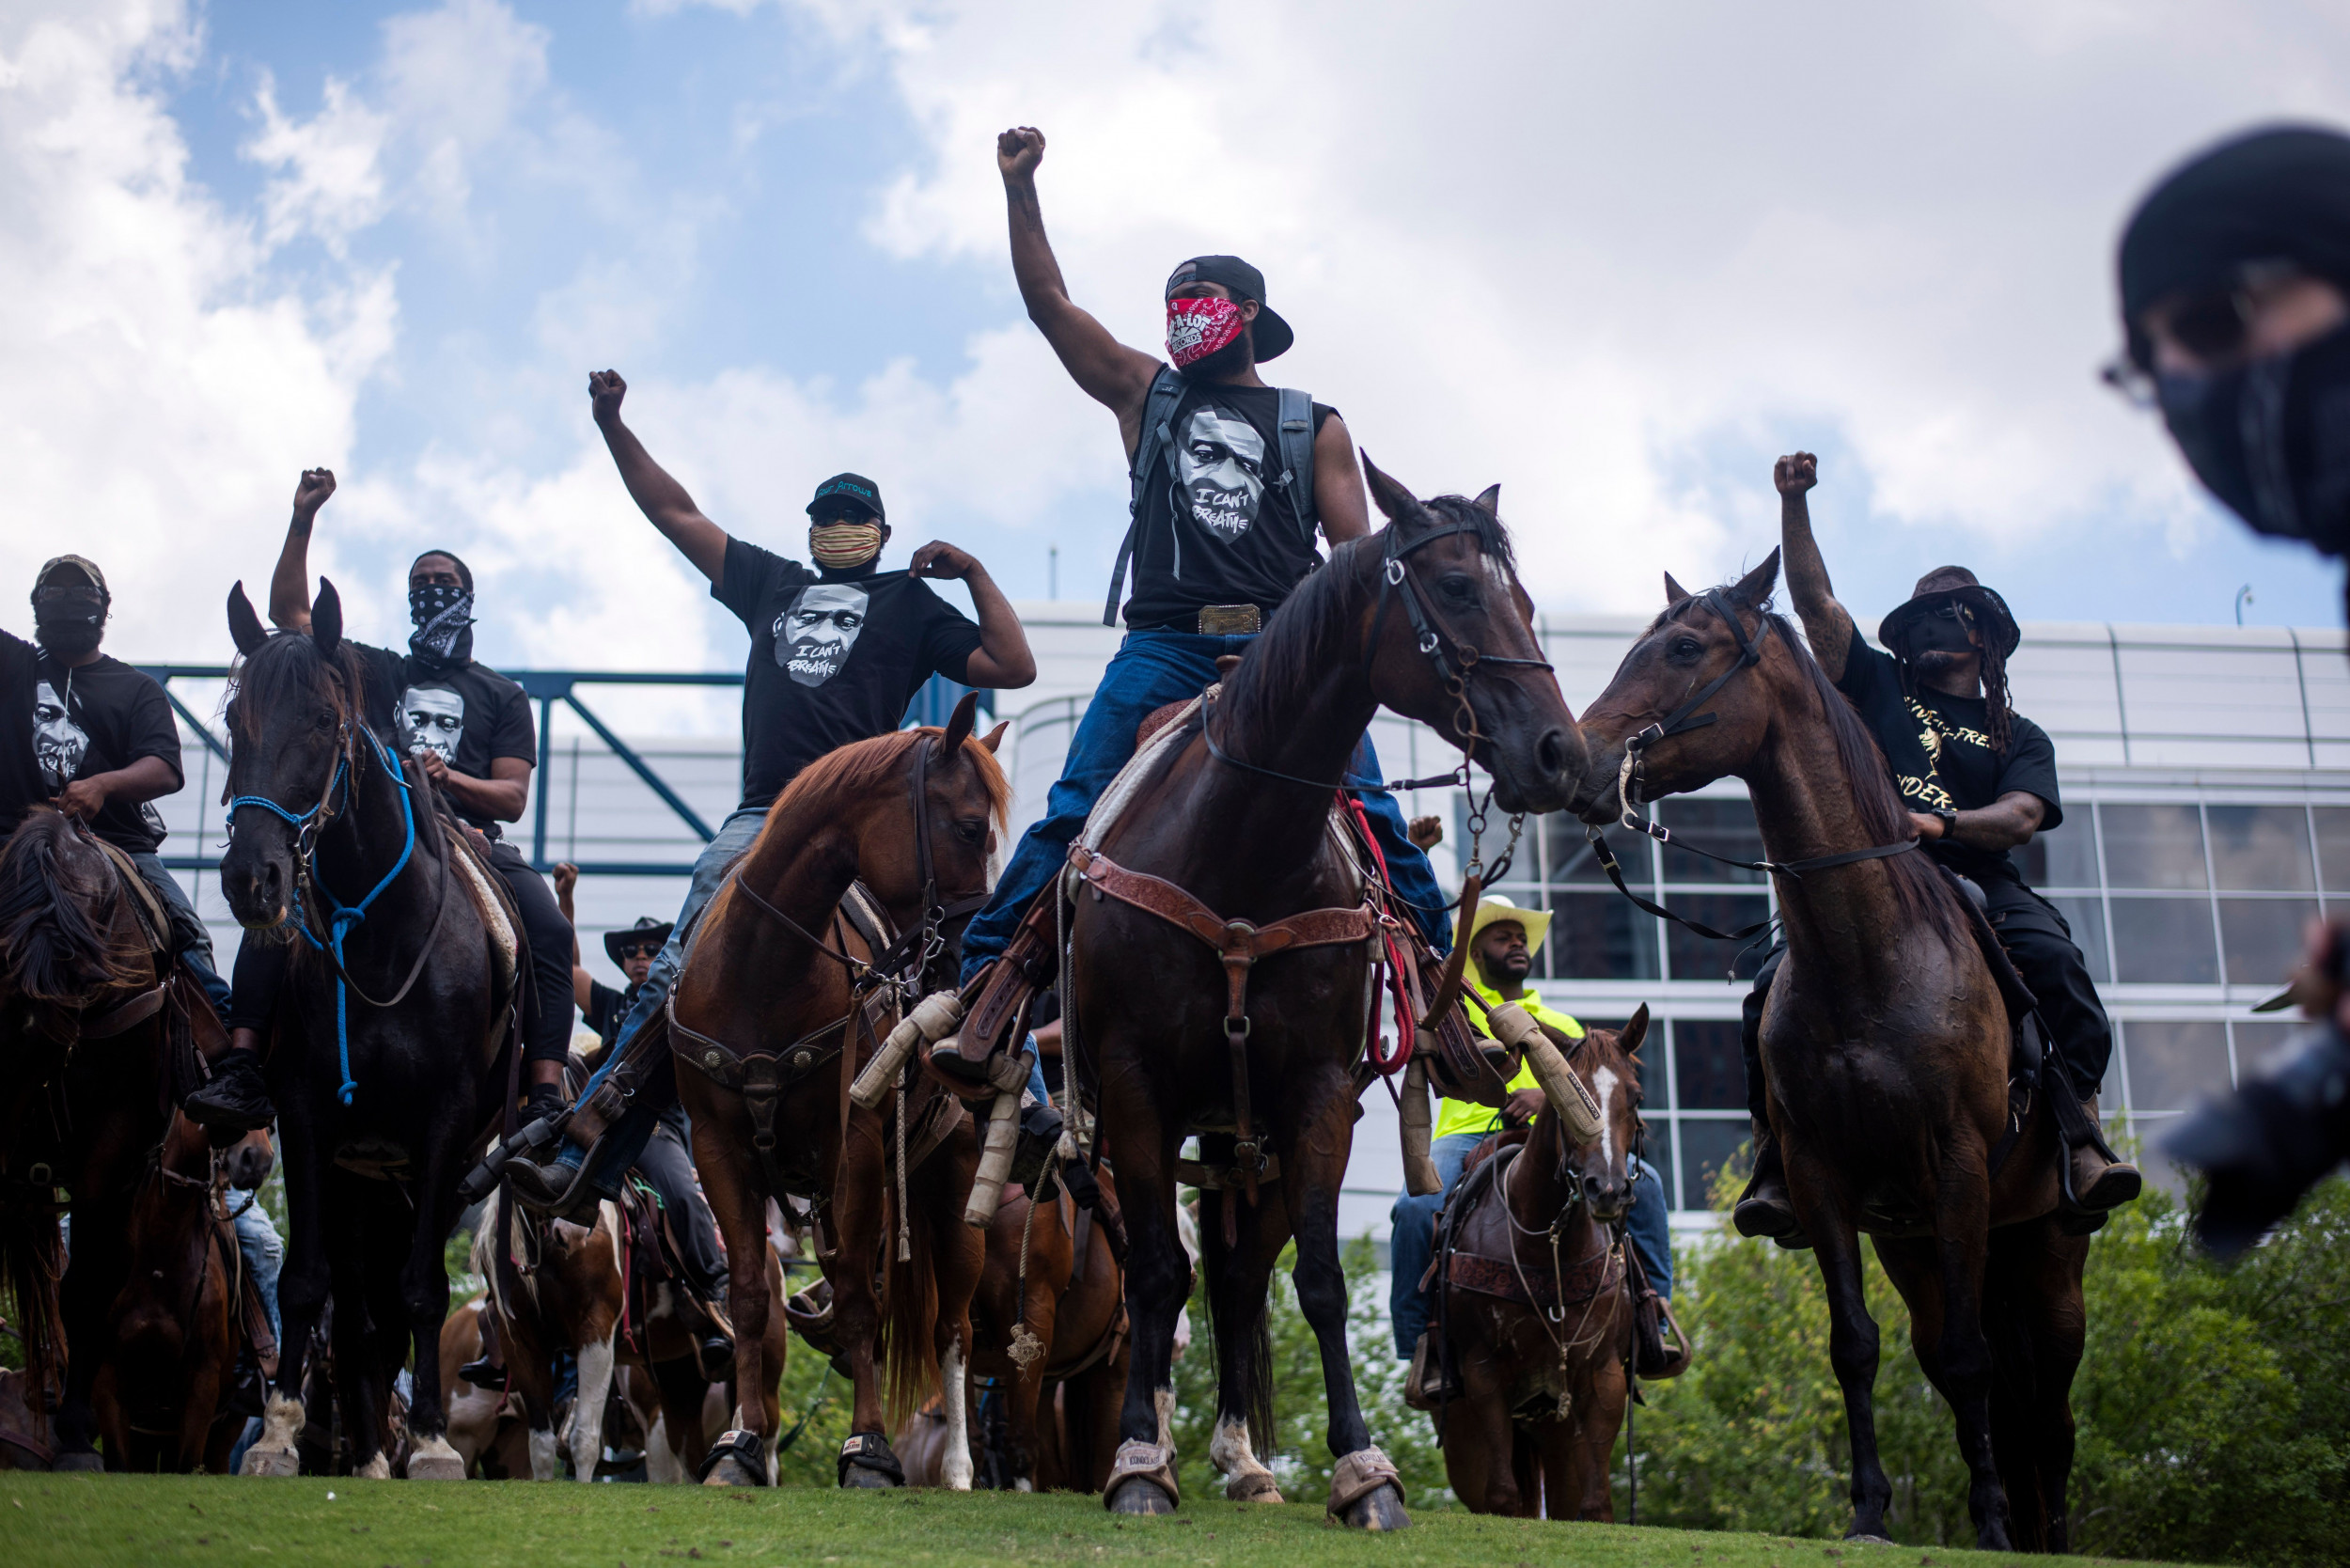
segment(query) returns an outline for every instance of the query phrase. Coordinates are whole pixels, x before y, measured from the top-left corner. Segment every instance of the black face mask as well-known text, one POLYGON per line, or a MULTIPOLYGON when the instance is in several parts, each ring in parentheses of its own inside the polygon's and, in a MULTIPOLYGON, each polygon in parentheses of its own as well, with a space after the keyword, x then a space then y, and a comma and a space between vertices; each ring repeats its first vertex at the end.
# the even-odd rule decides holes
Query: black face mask
POLYGON ((410 639, 411 653, 429 666, 447 667, 471 662, 473 593, 460 585, 411 584, 408 599, 415 629, 410 639))
POLYGON ((102 641, 106 606, 102 595, 93 588, 51 588, 37 595, 35 604, 36 639, 45 651, 62 659, 81 658, 95 651, 102 641))
POLYGON ((2258 532, 2307 541, 2328 555, 2350 551, 2350 328, 2344 326, 2295 351, 2210 376, 2162 374, 2157 383, 2165 421, 2200 479, 2258 532))

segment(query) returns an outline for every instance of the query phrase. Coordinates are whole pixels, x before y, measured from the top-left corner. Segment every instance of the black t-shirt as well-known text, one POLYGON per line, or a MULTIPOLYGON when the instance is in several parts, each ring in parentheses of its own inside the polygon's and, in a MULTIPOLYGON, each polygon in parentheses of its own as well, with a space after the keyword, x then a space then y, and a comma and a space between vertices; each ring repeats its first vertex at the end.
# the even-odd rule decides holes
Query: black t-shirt
MULTIPOLYGON (((1189 630, 1202 606, 1255 604, 1270 616, 1318 561, 1314 520, 1297 518, 1284 477, 1278 444, 1278 393, 1276 388, 1189 384, 1169 423, 1171 442, 1143 483, 1138 508, 1133 589, 1123 614, 1130 628, 1176 622, 1189 630)), ((1314 403, 1313 423, 1316 435, 1335 410, 1314 403)))
MULTIPOLYGON (((1901 665, 1892 655, 1870 646, 1856 628, 1840 686, 1854 703, 1886 754, 1906 809, 1923 812, 1944 805, 1957 810, 1981 809, 2013 791, 2039 796, 2047 808, 2039 831, 2054 830, 2062 821, 2053 745, 2040 726, 2018 714, 2011 714, 2012 743, 2005 756, 1992 750, 1988 735, 1987 704, 1983 698, 1954 697, 1919 686, 1905 692, 1901 665)), ((1970 879, 1995 875, 2021 881, 2008 853, 1938 840, 1926 846, 1936 860, 1970 879)))
POLYGON ((599 1035, 603 1050, 609 1050, 636 998, 638 987, 633 985, 624 991, 615 989, 600 981, 590 980, 589 1001, 582 1015, 586 1025, 599 1035))
POLYGON ((853 578, 826 576, 739 539, 729 538, 720 582, 712 595, 740 618, 751 633, 743 711, 744 751, 742 808, 765 808, 802 768, 825 752, 898 729, 915 695, 934 672, 962 682, 981 638, 978 626, 904 570, 853 578))
MULTIPOLYGON (((380 697, 395 714, 395 734, 386 739, 413 753, 434 749, 452 772, 487 780, 495 759, 515 758, 536 764, 538 752, 529 699, 516 682, 473 661, 455 667, 434 667, 404 652, 355 643, 380 697)), ((500 823, 459 809, 452 798, 451 807, 462 820, 493 839, 501 835, 500 823)))
MULTIPOLYGON (((179 728, 162 687, 151 678, 109 655, 72 668, 30 643, 0 631, 0 839, 13 832, 31 805, 49 802, 74 779, 112 772, 149 757, 164 758, 178 779, 182 777, 179 728)), ((129 853, 154 853, 167 835, 155 805, 110 799, 89 824, 97 835, 129 853)))

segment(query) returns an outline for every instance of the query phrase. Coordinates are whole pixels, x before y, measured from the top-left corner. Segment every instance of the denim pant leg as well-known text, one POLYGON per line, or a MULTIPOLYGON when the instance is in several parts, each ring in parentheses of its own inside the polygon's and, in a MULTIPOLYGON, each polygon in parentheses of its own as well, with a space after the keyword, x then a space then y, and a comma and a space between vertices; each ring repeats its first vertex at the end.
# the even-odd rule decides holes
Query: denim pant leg
POLYGON ((197 915, 187 894, 155 853, 131 852, 128 857, 164 905, 177 943, 177 955, 189 965, 218 1012, 225 1018, 231 1005, 230 986, 216 971, 210 933, 197 915))
POLYGON ((1669 1300, 1672 1290, 1672 1264, 1668 1201, 1660 1174, 1653 1165, 1636 1155, 1629 1158, 1635 1199, 1625 1228, 1653 1286, 1660 1295, 1669 1300))
POLYGON ((284 1258, 284 1246, 266 1210, 256 1200, 247 1205, 234 1219, 234 1227, 244 1265, 253 1278, 273 1334, 279 1334, 278 1284, 284 1258))
POLYGON ((1166 704, 1194 697, 1216 678, 1214 661, 1219 654, 1242 652, 1251 639, 1156 631, 1130 632, 1108 665, 1073 737, 1061 776, 1049 791, 1045 816, 1028 827, 1008 862, 987 906, 970 923, 962 938, 963 978, 965 981, 1006 950, 1033 901, 1066 863, 1067 846, 1075 839, 1096 801, 1136 752, 1136 731, 1150 713, 1166 704))
POLYGON ((1439 1193, 1422 1196, 1400 1195, 1392 1208, 1390 1316, 1399 1358, 1409 1358, 1431 1318, 1434 1295, 1421 1290, 1419 1282, 1434 1252, 1434 1219, 1448 1194, 1457 1183, 1468 1154, 1484 1139, 1482 1134, 1456 1134, 1434 1140, 1431 1152, 1441 1184, 1439 1193))
POLYGON ((1409 909, 1412 918, 1436 952, 1449 955, 1451 946, 1450 925, 1443 910, 1447 901, 1424 852, 1411 842, 1401 807, 1392 794, 1379 787, 1384 776, 1371 739, 1367 734, 1351 760, 1347 784, 1360 800, 1386 863, 1391 886, 1409 909))

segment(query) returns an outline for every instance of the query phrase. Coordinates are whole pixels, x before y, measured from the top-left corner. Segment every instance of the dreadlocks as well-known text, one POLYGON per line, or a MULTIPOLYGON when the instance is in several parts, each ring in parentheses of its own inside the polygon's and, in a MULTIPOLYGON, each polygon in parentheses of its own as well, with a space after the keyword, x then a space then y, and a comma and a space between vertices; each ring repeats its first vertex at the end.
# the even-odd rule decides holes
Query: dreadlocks
POLYGON ((2010 751, 2013 738, 2012 712, 2005 663, 2005 653, 1997 635, 1985 636, 1981 652, 1981 675, 1986 704, 1989 743, 1994 752, 2003 757, 2010 751))

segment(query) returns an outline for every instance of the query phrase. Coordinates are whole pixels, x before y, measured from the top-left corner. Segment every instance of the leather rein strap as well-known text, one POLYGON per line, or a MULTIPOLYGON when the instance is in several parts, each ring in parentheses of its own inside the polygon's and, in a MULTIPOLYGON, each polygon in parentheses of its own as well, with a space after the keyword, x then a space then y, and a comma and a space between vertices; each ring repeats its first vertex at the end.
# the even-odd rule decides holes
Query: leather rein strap
MULTIPOLYGON (((1243 920, 1227 920, 1183 888, 1162 878, 1128 870, 1080 842, 1071 845, 1069 862, 1092 889, 1179 927, 1216 951, 1228 978, 1228 1006, 1224 1025, 1230 1057, 1236 1133, 1235 1166, 1243 1174, 1250 1204, 1258 1202, 1258 1184, 1265 1175, 1269 1159, 1254 1128, 1248 1080, 1246 1044, 1250 1030, 1246 996, 1249 971, 1261 958, 1297 949, 1371 942, 1377 930, 1377 916, 1370 904, 1312 909, 1261 926, 1243 920)), ((1227 1209, 1228 1231, 1236 1224, 1236 1211, 1227 1209)))

